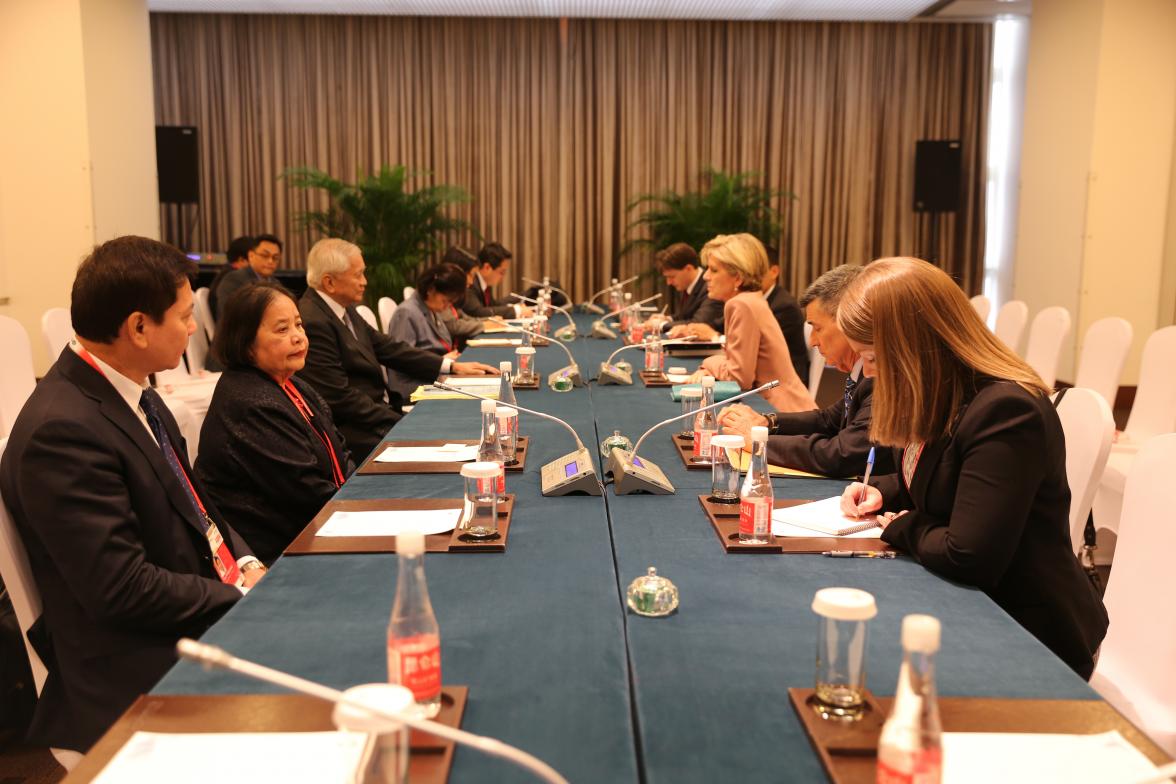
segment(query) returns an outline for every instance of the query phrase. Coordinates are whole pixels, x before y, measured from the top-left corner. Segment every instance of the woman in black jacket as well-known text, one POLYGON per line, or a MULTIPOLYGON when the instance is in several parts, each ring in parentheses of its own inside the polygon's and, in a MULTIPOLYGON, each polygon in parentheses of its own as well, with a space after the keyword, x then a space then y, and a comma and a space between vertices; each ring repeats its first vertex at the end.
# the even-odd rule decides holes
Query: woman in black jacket
POLYGON ((217 384, 202 430, 199 455, 194 468, 223 514, 267 565, 273 562, 340 487, 354 467, 343 440, 333 424, 329 408, 313 388, 294 376, 304 366, 308 344, 297 305, 291 294, 275 283, 259 283, 236 292, 225 304, 212 349, 227 369, 217 384))
POLYGON ((875 378, 871 440, 895 448, 896 474, 878 479, 869 488, 855 482, 845 492, 841 506, 848 515, 863 516, 880 512, 883 540, 912 555, 927 568, 950 579, 978 587, 1085 679, 1093 672, 1093 657, 1109 625, 1106 611, 1072 551, 1068 523, 1070 493, 1066 476, 1064 435, 1045 386, 1033 370, 987 330, 958 286, 941 270, 919 259, 895 258, 872 262, 846 291, 839 306, 837 323, 861 358, 865 375, 875 378))

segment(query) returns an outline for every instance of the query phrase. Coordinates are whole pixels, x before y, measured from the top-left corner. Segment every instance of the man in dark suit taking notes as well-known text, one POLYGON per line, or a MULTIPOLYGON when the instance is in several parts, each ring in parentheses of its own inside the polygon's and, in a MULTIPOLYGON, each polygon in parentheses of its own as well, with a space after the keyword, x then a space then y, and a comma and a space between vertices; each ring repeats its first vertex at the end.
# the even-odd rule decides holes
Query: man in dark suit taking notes
POLYGON ((86 751, 140 693, 147 692, 175 661, 174 645, 180 636, 198 637, 266 571, 217 510, 188 463, 186 445, 162 399, 146 385, 149 374, 176 367, 195 328, 192 291, 187 277, 196 268, 179 250, 150 239, 126 236, 98 246, 79 268, 72 290, 71 316, 77 336, 38 385, 16 420, 0 468, 0 491, 22 538, 43 603, 43 615, 29 632, 49 671, 30 731, 32 741, 63 749, 86 751))

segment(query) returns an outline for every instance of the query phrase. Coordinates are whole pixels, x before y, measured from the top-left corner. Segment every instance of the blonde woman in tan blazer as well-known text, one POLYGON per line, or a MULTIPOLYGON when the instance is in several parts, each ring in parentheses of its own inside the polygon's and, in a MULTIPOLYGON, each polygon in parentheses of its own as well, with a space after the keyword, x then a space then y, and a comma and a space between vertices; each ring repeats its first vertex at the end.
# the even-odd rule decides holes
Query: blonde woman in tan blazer
POLYGON ((778 378, 779 386, 762 395, 779 412, 798 412, 816 409, 815 402, 792 366, 787 344, 776 319, 761 292, 762 281, 768 270, 767 254, 761 242, 751 234, 719 235, 705 245, 700 255, 706 268, 705 279, 710 297, 723 302, 726 340, 723 354, 708 357, 690 380, 695 381, 708 374, 719 380, 734 380, 744 391, 778 378))

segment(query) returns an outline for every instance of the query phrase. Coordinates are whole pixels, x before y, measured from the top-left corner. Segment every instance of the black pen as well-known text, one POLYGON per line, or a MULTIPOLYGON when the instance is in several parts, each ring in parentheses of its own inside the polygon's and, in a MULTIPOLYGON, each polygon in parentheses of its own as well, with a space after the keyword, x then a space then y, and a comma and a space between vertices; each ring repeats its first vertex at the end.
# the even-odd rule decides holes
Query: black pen
POLYGON ((837 551, 825 551, 821 553, 824 556, 838 558, 875 558, 892 559, 896 557, 897 553, 893 550, 883 551, 858 551, 841 550, 837 551))

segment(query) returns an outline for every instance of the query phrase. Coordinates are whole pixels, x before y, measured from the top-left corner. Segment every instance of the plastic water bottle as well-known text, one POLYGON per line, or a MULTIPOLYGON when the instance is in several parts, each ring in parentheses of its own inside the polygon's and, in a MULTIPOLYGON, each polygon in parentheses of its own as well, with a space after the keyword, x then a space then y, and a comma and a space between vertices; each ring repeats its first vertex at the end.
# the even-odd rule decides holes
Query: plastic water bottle
POLYGON ((632 293, 625 292, 619 322, 619 327, 622 334, 627 335, 630 331, 631 322, 633 315, 631 307, 632 299, 632 293))
POLYGON ((505 493, 504 467, 506 463, 498 433, 497 405, 495 401, 489 400, 483 400, 481 404, 482 426, 480 443, 478 453, 478 462, 490 462, 498 464, 500 471, 497 481, 497 491, 500 497, 505 493))
POLYGON ((938 784, 941 780, 942 769, 941 728, 934 677, 935 659, 940 643, 941 628, 938 619, 927 615, 907 615, 902 622, 902 642, 904 651, 893 708, 881 731, 877 758, 876 781, 880 784, 938 784))
POLYGON ((618 279, 612 278, 609 293, 609 313, 615 313, 620 310, 623 301, 621 289, 618 284, 618 279))
POLYGON ((439 627, 430 602, 424 570, 425 537, 420 531, 397 535, 398 568, 397 587, 387 635, 388 678, 390 683, 404 686, 412 692, 415 701, 427 717, 437 716, 441 706, 441 663, 439 627))
POLYGON ((500 385, 498 401, 501 405, 512 407, 517 407, 517 399, 513 390, 512 375, 512 363, 508 360, 499 362, 500 374, 500 385))
POLYGON ((644 371, 662 373, 664 370, 664 355, 662 343, 660 339, 657 335, 652 335, 645 340, 645 356, 644 371))
MULTIPOLYGON (((709 464, 711 460, 711 439, 718 429, 717 420, 714 408, 697 413, 694 421, 693 462, 698 463, 709 464)), ((714 388, 715 378, 707 376, 703 378, 701 382, 702 396, 700 402, 700 408, 712 405, 714 401, 714 388)))
POLYGON ((739 541, 746 544, 763 544, 771 542, 771 518, 774 496, 766 458, 767 428, 762 426, 751 427, 751 438, 752 444, 750 465, 740 493, 739 541))

